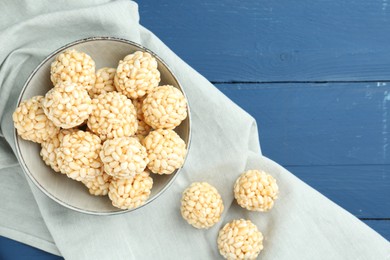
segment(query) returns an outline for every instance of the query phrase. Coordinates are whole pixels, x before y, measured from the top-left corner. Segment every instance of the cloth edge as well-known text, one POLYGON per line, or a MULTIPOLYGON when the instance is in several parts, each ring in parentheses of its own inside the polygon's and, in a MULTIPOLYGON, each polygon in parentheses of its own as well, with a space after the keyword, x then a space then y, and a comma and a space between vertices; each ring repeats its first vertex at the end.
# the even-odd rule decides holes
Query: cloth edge
POLYGON ((266 162, 275 167, 279 168, 279 170, 284 171, 290 174, 292 178, 293 178, 300 182, 313 192, 314 192, 319 196, 320 196, 324 199, 338 208, 338 211, 343 211, 344 214, 348 215, 348 217, 351 217, 362 224, 372 232, 376 235, 381 238, 385 241, 390 243, 384 236, 375 230, 364 222, 358 217, 353 214, 335 202, 308 184, 299 178, 294 174, 284 167, 268 157, 261 154, 261 156, 264 160, 266 162))
POLYGON ((7 238, 24 244, 32 247, 37 248, 46 252, 53 254, 57 256, 61 256, 61 255, 58 249, 54 243, 45 240, 26 233, 0 226, 0 235, 7 238))

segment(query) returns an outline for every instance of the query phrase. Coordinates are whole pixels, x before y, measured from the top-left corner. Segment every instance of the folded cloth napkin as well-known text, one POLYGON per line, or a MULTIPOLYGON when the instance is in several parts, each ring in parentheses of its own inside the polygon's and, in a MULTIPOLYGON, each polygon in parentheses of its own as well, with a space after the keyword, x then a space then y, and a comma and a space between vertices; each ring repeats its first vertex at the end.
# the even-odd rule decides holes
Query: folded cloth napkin
POLYGON ((386 259, 390 254, 390 246, 387 241, 353 216, 324 197, 277 164, 261 155, 257 132, 256 122, 178 57, 155 36, 140 25, 136 3, 128 1, 85 1, 73 0, 54 5, 51 1, 19 1, 5 0, 0 3, 1 14, 0 19, 0 112, 2 136, 0 140, 0 235, 22 242, 69 259, 220 259, 216 241, 219 229, 230 220, 241 218, 251 219, 264 234, 264 249, 261 253, 261 259, 386 259), (16 149, 13 140, 14 130, 11 116, 19 93, 30 72, 48 54, 66 43, 90 36, 116 36, 137 42, 151 49, 167 62, 179 79, 187 94, 192 111, 193 133, 192 146, 184 168, 170 189, 149 205, 133 212, 115 216, 92 216, 75 212, 56 203, 47 197, 25 178, 12 151, 16 149), (182 191, 191 183, 196 181, 208 181, 220 191, 225 207, 221 221, 209 230, 198 230, 187 224, 180 216, 180 202, 182 191), (270 173, 277 179, 280 189, 280 195, 273 209, 267 213, 249 212, 241 208, 234 202, 232 188, 237 176, 247 169, 262 169, 270 173))

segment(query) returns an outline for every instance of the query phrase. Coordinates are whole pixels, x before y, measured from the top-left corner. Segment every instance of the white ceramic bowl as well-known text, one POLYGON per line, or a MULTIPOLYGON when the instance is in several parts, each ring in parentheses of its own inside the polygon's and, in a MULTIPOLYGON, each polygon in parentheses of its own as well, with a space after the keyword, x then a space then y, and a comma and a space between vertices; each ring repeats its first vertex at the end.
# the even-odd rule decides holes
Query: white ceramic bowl
MULTIPOLYGON (((39 144, 27 141, 20 138, 15 131, 15 140, 18 158, 25 173, 40 190, 49 197, 60 204, 68 208, 79 212, 98 215, 109 215, 122 213, 131 211, 136 209, 124 210, 113 207, 108 196, 93 196, 89 194, 88 190, 82 183, 69 179, 65 175, 55 172, 48 166, 46 166, 39 154, 41 149, 39 144)), ((43 61, 39 65, 32 73, 25 84, 18 99, 18 105, 22 101, 37 95, 44 95, 53 86, 50 80, 50 66, 52 62, 58 54, 68 49, 75 49, 87 53, 95 60, 97 69, 104 67, 116 67, 120 59, 131 53, 139 50, 151 53, 158 60, 158 68, 161 74, 161 84, 169 84, 181 90, 185 96, 185 94, 177 79, 164 61, 151 51, 140 45, 127 40, 109 37, 93 37, 70 43, 62 47, 51 54, 43 61)), ((147 202, 142 206, 146 205, 161 195, 174 181, 180 171, 180 168, 170 175, 159 175, 151 174, 154 183, 151 194, 147 202)), ((188 117, 175 130, 185 142, 188 150, 189 148, 191 132, 190 123, 190 112, 188 109, 188 117)))

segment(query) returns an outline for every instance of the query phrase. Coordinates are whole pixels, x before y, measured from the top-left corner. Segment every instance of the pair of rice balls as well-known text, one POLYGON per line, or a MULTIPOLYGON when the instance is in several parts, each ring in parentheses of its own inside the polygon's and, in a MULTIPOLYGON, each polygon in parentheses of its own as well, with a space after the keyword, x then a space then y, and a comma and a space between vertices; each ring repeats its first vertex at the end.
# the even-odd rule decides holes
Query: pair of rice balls
MULTIPOLYGON (((213 226, 219 221, 224 209, 223 201, 216 188, 205 182, 195 182, 188 187, 183 193, 181 201, 181 215, 192 226, 199 229, 207 229, 213 226)), ((220 230, 217 241, 219 250, 222 256, 228 259, 255 259, 263 248, 263 238, 262 234, 254 224, 249 220, 235 220, 227 224, 220 230)), ((249 170, 241 175, 236 181, 234 187, 234 195, 239 205, 244 208, 253 211, 267 211, 272 208, 278 193, 278 187, 274 178, 263 171, 253 170, 249 170)))
POLYGON ((132 54, 127 55, 124 59, 119 61, 117 68, 104 68, 100 70, 95 74, 95 62, 88 54, 71 49, 59 54, 51 65, 51 80, 54 86, 61 82, 71 82, 84 87, 93 98, 100 94, 110 92, 115 90, 124 94, 129 98, 134 99, 140 98, 150 92, 153 88, 157 87, 160 81, 160 71, 157 69, 158 65, 156 59, 150 54, 146 52, 137 51, 132 54))
POLYGON ((186 152, 185 143, 172 129, 179 125, 186 117, 187 104, 183 95, 179 90, 171 86, 158 86, 160 79, 156 60, 148 53, 139 52, 126 56, 119 64, 118 69, 110 68, 99 69, 95 76, 95 64, 90 56, 71 49, 60 54, 52 64, 51 71, 51 79, 55 87, 44 96, 38 96, 22 102, 12 116, 19 135, 26 140, 41 143, 41 155, 47 165, 71 178, 84 183, 92 195, 109 195, 115 206, 122 208, 131 208, 139 206, 140 202, 126 202, 128 193, 133 198, 137 188, 144 198, 138 201, 145 201, 150 193, 153 181, 145 169, 150 162, 150 169, 156 174, 170 174, 182 166, 186 152), (151 128, 146 122, 142 108, 150 112, 150 120, 156 130, 150 132, 151 128), (76 128, 86 123, 88 127, 86 132, 76 128), (145 94, 153 90, 150 97, 144 106, 145 94), (147 140, 145 147, 140 143, 147 140), (131 74, 123 76, 126 71, 131 74), (133 98, 139 99, 130 100, 129 95, 133 98), (135 90, 130 95, 130 89, 135 90))
MULTIPOLYGON (((206 229, 211 227, 218 222, 224 209, 222 198, 216 188, 206 182, 195 182, 185 189, 182 196, 181 203, 181 213, 184 219, 190 224, 196 228, 201 229, 206 229)), ((255 170, 250 170, 240 175, 234 185, 234 196, 240 206, 251 211, 259 211, 264 212, 270 210, 273 206, 278 194, 278 186, 275 179, 269 174, 263 171, 255 170)))

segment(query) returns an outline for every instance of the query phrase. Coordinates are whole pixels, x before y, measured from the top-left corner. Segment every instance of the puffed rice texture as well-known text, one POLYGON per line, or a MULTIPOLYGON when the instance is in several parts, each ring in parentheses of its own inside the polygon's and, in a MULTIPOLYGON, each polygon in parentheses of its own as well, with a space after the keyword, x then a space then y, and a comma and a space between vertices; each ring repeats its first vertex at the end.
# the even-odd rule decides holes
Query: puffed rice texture
POLYGON ((141 144, 137 138, 131 137, 121 137, 117 138, 111 139, 104 141, 102 149, 100 153, 100 157, 104 165, 104 171, 108 174, 116 178, 126 178, 133 177, 137 174, 142 173, 145 169, 149 161, 147 157, 146 148, 141 144))
POLYGON ((110 182, 112 178, 111 176, 103 172, 103 174, 97 176, 92 179, 90 179, 82 180, 82 183, 89 189, 89 193, 92 195, 97 196, 104 196, 108 194, 109 186, 110 182))
POLYGON ((50 166, 54 171, 59 172, 60 172, 60 169, 57 160, 57 151, 64 136, 65 135, 76 131, 78 130, 71 128, 73 129, 61 129, 58 134, 41 143, 41 149, 40 154, 42 158, 46 165, 50 166))
POLYGON ((136 138, 143 146, 143 140, 144 140, 146 136, 140 135, 141 134, 137 134, 132 137, 136 138))
POLYGON ((183 193, 181 201, 181 213, 183 218, 191 225, 196 228, 201 229, 207 229, 213 226, 219 221, 224 208, 223 202, 221 197, 216 188, 209 184, 205 182, 195 182, 190 185, 183 193))
POLYGON ((81 86, 74 83, 68 82, 61 82, 53 88, 46 93, 45 97, 42 102, 43 108, 46 115, 56 126, 67 129, 75 127, 84 123, 84 122, 89 116, 92 111, 91 99, 88 94, 88 92, 81 86))
POLYGON ((143 98, 137 99, 132 100, 132 101, 137 113, 138 124, 138 128, 136 134, 138 135, 147 136, 151 130, 151 126, 150 126, 145 122, 144 117, 142 110, 142 106, 145 95, 143 98))
POLYGON ((142 205, 146 202, 150 195, 153 184, 153 179, 150 177, 148 172, 145 171, 140 174, 136 175, 135 177, 122 179, 117 179, 113 178, 109 186, 109 190, 108 195, 112 202, 112 205, 118 208, 123 209, 131 209, 136 208, 142 205))
POLYGON ((155 129, 172 129, 179 125, 187 116, 187 103, 185 98, 182 92, 178 89, 170 85, 164 85, 156 88, 147 96, 143 102, 142 109, 144 118, 146 123, 151 126, 155 129))
POLYGON ((219 232, 217 242, 219 251, 222 256, 226 259, 256 259, 260 252, 263 248, 263 237, 262 233, 258 230, 257 226, 249 220, 239 219, 241 220, 234 220, 223 227, 219 232))
POLYGON ((59 83, 67 81, 71 82, 76 83, 83 86, 87 90, 91 89, 95 83, 96 78, 95 71, 95 62, 90 56, 85 53, 77 51, 73 49, 72 50, 68 50, 58 55, 51 65, 51 80, 55 87, 59 83))
POLYGON ((158 130, 151 131, 147 137, 143 141, 143 143, 146 148, 149 160, 148 168, 154 173, 161 174, 169 174, 173 173, 176 169, 180 168, 184 164, 184 160, 187 151, 185 142, 183 141, 177 133, 172 130, 156 129, 158 130))
POLYGON ((98 95, 109 92, 116 91, 116 89, 114 83, 114 77, 116 72, 116 68, 111 68, 106 67, 99 69, 96 73, 96 82, 88 92, 89 92, 89 94, 92 98, 96 98, 98 95))
POLYGON ((99 137, 89 132, 85 132, 79 129, 78 131, 65 135, 57 151, 57 163, 59 166, 61 172, 67 174, 68 177, 78 181, 95 178, 97 176, 102 174, 103 170, 102 163, 99 156, 101 149, 101 141, 99 137))
POLYGON ((270 175, 263 171, 255 170, 249 170, 241 175, 236 181, 234 187, 234 195, 239 205, 244 208, 253 211, 260 211, 262 212, 270 210, 273 206, 274 202, 277 198, 278 191, 278 187, 275 179, 270 175))
POLYGON ((100 137, 104 141, 107 139, 111 139, 116 137, 131 136, 135 134, 138 128, 138 123, 136 115, 136 111, 132 103, 132 101, 122 94, 115 92, 109 92, 100 95, 96 98, 92 100, 93 110, 88 119, 87 125, 89 129, 100 137))
POLYGON ((24 139, 38 143, 41 143, 49 139, 54 136, 58 133, 60 129, 51 122, 45 114, 41 103, 43 99, 43 96, 36 96, 29 99, 21 102, 14 112, 13 115, 13 122, 19 136, 24 139))
POLYGON ((149 53, 140 51, 137 51, 134 53, 126 56, 124 59, 119 62, 114 80, 115 85, 117 90, 125 95, 130 98, 135 99, 142 97, 148 93, 154 88, 157 87, 160 81, 160 73, 157 68, 158 64, 155 58, 149 53))

